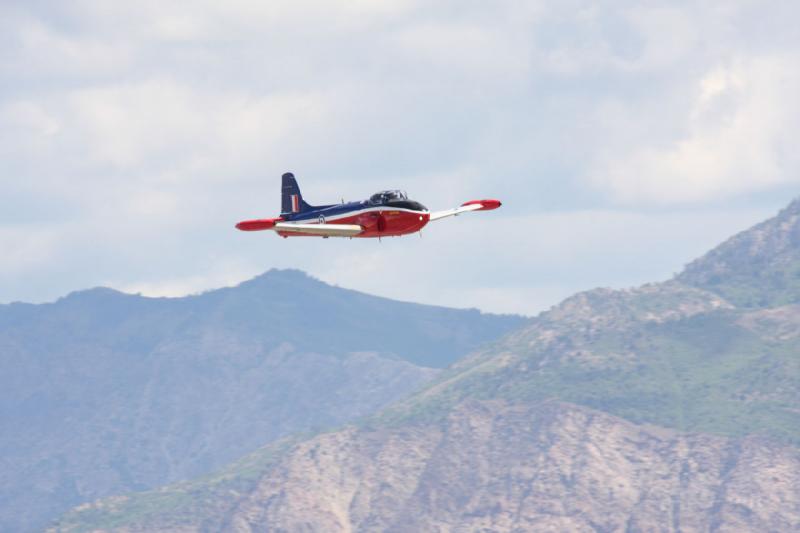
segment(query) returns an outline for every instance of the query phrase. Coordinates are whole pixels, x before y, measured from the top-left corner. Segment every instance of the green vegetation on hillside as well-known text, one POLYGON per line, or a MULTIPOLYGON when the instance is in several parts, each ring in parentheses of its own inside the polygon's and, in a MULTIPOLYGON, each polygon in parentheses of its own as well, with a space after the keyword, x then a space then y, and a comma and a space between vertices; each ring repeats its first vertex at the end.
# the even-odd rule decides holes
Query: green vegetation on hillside
POLYGON ((763 434, 800 444, 800 337, 785 339, 771 338, 767 332, 755 333, 737 324, 742 312, 724 310, 666 322, 635 321, 622 328, 603 329, 586 337, 579 329, 571 335, 566 331, 552 342, 526 348, 524 343, 498 350, 493 357, 478 360, 473 366, 443 376, 422 393, 384 412, 368 423, 406 423, 444 417, 452 406, 467 398, 485 399, 496 398, 527 402, 554 398, 602 410, 638 423, 646 423, 693 432, 707 432, 733 436, 763 434))
POLYGON ((796 200, 775 217, 733 237, 704 256, 691 263, 677 278, 680 282, 711 291, 740 307, 753 308, 775 307, 800 302, 800 200, 796 200))

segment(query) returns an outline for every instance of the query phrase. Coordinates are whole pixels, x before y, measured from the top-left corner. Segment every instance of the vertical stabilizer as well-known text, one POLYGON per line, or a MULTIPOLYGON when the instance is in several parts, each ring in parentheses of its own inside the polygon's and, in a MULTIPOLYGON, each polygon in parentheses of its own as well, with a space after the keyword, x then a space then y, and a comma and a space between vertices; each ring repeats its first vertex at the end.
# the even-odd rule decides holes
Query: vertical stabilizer
POLYGON ((301 213, 312 208, 311 206, 304 202, 297 181, 292 173, 286 173, 282 175, 282 199, 281 214, 294 214, 301 213))

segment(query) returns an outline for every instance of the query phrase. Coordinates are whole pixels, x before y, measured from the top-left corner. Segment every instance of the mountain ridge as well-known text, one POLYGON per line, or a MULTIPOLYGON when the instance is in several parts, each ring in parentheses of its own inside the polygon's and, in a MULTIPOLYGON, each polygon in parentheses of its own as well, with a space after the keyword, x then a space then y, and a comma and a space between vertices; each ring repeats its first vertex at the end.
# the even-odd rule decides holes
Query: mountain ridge
POLYGON ((690 263, 675 279, 685 284, 707 289, 718 294, 739 307, 763 307, 783 305, 800 301, 800 197, 792 202, 774 217, 735 235, 703 256, 690 263))

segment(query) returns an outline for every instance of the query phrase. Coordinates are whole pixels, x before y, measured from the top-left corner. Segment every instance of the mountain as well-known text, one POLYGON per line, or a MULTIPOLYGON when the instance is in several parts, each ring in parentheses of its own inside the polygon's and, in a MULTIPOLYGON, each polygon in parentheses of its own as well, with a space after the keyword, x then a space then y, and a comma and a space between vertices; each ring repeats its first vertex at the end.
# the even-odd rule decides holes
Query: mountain
POLYGON ((436 376, 440 368, 524 322, 522 317, 485 315, 475 310, 460 310, 398 302, 326 285, 297 271, 272 271, 240 285, 184 298, 148 298, 101 288, 74 293, 49 305, 14 304, 0 306, 0 412, 0 531, 36 531, 74 505, 109 495, 147 489, 204 474, 285 435, 339 426, 400 398, 436 376))
POLYGON ((799 243, 790 237, 800 231, 797 202, 775 218, 735 237, 692 264, 674 280, 627 290, 600 289, 578 294, 448 368, 420 391, 347 428, 270 445, 206 479, 88 504, 64 516, 54 531, 299 531, 800 531, 800 298, 793 296, 792 272, 800 270, 799 243))
POLYGON ((792 203, 775 217, 734 237, 705 256, 690 264, 678 278, 680 282, 714 292, 737 306, 746 307, 774 307, 800 301, 800 212, 800 198, 792 203))

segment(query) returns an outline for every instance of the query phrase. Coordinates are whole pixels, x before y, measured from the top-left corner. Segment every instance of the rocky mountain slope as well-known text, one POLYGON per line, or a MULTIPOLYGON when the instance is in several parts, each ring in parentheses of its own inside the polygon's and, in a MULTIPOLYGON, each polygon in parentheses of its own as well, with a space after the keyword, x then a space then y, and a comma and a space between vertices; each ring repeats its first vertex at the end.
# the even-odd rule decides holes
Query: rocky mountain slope
POLYGON ((97 502, 72 511, 53 530, 60 531, 800 531, 800 305, 791 271, 800 270, 799 244, 788 237, 800 232, 797 202, 773 219, 733 239, 694 263, 673 281, 620 291, 601 289, 576 295, 512 333, 450 366, 421 391, 350 428, 268 447, 210 478, 155 491, 97 502), (780 282, 765 281, 761 273, 781 271, 780 282))
POLYGON ((735 439, 704 434, 688 434, 635 424, 594 410, 555 401, 515 405, 500 401, 470 401, 461 404, 438 423, 410 424, 392 428, 348 429, 318 436, 290 447, 289 451, 271 450, 276 456, 249 459, 251 482, 243 485, 247 470, 240 464, 211 480, 179 485, 157 493, 119 497, 77 510, 60 523, 59 531, 180 532, 229 531, 233 532, 358 531, 412 532, 429 531, 573 531, 577 532, 618 531, 793 531, 800 523, 800 452, 796 448, 753 437, 735 439))
POLYGON ((297 271, 273 271, 236 287, 186 298, 152 299, 99 288, 74 294, 48 305, 14 304, 0 308, 0 427, 0 531, 35 531, 74 505, 108 495, 150 488, 207 473, 284 435, 336 426, 372 412, 432 379, 442 366, 521 323, 524 319, 391 301, 325 285, 297 271))

